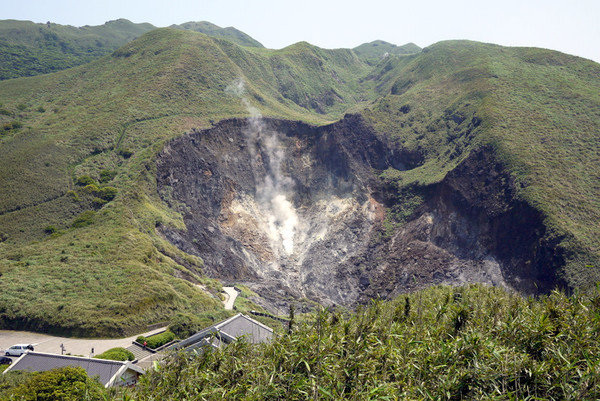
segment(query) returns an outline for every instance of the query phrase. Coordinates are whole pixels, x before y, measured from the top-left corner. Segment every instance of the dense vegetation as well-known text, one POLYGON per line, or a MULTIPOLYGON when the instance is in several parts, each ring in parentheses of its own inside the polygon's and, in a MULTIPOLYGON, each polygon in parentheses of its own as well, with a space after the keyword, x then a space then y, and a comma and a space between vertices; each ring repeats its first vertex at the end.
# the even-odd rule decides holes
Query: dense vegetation
MULTIPOLYGON (((463 287, 437 287, 400 297, 393 301, 377 301, 353 313, 342 310, 323 310, 301 323, 295 322, 290 331, 280 326, 278 336, 269 344, 254 346, 242 341, 213 352, 174 354, 144 376, 136 388, 119 395, 106 391, 104 397, 111 399, 162 400, 276 400, 346 399, 351 400, 420 399, 426 400, 495 399, 499 400, 518 399, 576 400, 600 398, 600 338, 596 335, 600 325, 600 293, 566 296, 558 291, 537 299, 527 298, 496 288, 472 285, 463 287)), ((18 383, 10 373, 0 380, 18 383)), ((11 389, 0 395, 13 394, 11 389)))
POLYGON ((341 119, 346 112, 358 113, 382 135, 422 160, 406 171, 388 170, 380 176, 398 189, 399 205, 388 210, 390 225, 401 225, 419 204, 424 187, 439 181, 477 147, 487 143, 513 176, 521 197, 544 213, 550 234, 559 238, 569 264, 563 273, 571 287, 590 287, 598 280, 600 199, 597 133, 600 129, 600 66, 593 62, 547 50, 502 47, 471 42, 442 42, 410 56, 391 55, 372 67, 349 49, 324 50, 302 42, 280 50, 238 46, 230 41, 190 31, 157 29, 89 64, 47 75, 0 81, 0 243, 0 273, 4 285, 0 297, 0 327, 84 335, 120 335, 144 330, 148 324, 165 322, 177 314, 222 314, 219 283, 202 277, 202 260, 184 253, 156 233, 159 224, 183 228, 183 218, 160 201, 156 188, 155 157, 167 141, 193 128, 205 128, 222 119, 249 115, 240 97, 265 115, 323 124, 341 119))
POLYGON ((135 359, 135 355, 130 351, 124 348, 120 347, 116 347, 108 350, 98 355, 94 356, 94 358, 101 359, 120 361, 132 361, 135 359))
POLYGON ((392 302, 374 301, 370 306, 350 314, 339 311, 322 310, 310 323, 294 325, 291 333, 278 336, 271 344, 256 347, 240 342, 222 350, 199 355, 182 353, 172 357, 167 364, 147 375, 135 393, 135 399, 234 399, 247 400, 270 399, 304 400, 311 399, 347 399, 358 400, 381 399, 595 399, 600 396, 600 341, 595 333, 600 324, 600 294, 596 293, 591 297, 577 295, 569 297, 557 292, 539 299, 525 298, 494 288, 473 285, 459 288, 438 287, 398 298, 392 302))
POLYGON ((147 347, 151 349, 156 349, 172 341, 176 338, 175 334, 169 330, 162 333, 154 335, 149 337, 139 336, 137 337, 136 342, 143 345, 146 344, 147 347))
POLYGON ((20 372, 16 372, 4 375, 0 379, 0 400, 43 401, 59 400, 66 401, 95 400, 100 400, 105 398, 107 391, 101 383, 94 379, 89 377, 84 369, 80 367, 66 367, 38 373, 20 372))

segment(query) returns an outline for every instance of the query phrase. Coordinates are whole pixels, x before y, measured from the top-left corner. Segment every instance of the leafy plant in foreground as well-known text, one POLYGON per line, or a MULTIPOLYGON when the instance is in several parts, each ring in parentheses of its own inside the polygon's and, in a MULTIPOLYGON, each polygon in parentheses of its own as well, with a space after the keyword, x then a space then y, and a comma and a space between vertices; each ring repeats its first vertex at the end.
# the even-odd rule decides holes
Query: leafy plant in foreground
POLYGON ((536 299, 526 298, 495 288, 473 285, 459 288, 438 287, 401 297, 392 302, 377 301, 352 313, 324 309, 317 313, 311 323, 297 324, 292 334, 279 335, 269 344, 254 346, 241 341, 222 349, 198 354, 190 353, 173 354, 158 370, 147 374, 135 392, 136 399, 205 399, 260 400, 275 399, 298 400, 329 399, 369 400, 380 399, 595 399, 600 397, 600 341, 595 334, 600 324, 600 312, 595 305, 600 295, 568 297, 558 292, 536 299), (420 310, 409 306, 421 302, 420 310))
POLYGON ((86 400, 100 400, 102 396, 106 392, 103 386, 97 381, 89 378, 85 370, 80 367, 64 367, 31 375, 25 382, 1 394, 0 399, 7 400, 38 401, 49 400, 75 401, 86 400))

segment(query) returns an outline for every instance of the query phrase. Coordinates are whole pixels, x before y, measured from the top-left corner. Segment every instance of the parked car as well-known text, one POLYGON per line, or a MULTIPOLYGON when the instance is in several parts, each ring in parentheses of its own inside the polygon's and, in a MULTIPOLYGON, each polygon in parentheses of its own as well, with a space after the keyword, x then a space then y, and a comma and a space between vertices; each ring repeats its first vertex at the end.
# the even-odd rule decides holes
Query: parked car
POLYGON ((5 353, 6 356, 21 356, 23 353, 34 350, 34 347, 30 344, 16 344, 7 349, 5 353))
POLYGON ((0 365, 10 365, 12 363, 12 359, 4 356, 0 356, 0 365))

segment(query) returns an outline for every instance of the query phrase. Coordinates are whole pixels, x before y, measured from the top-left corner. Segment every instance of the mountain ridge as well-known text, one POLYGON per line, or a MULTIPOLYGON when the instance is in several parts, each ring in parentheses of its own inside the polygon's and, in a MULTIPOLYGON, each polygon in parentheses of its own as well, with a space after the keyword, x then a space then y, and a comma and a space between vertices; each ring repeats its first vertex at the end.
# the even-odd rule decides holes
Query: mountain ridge
MULTIPOLYGON (((0 20, 0 80, 49 73, 87 63, 108 54, 143 34, 158 28, 148 23, 133 23, 126 19, 117 19, 98 26, 86 26, 77 27, 52 23, 35 23, 31 21, 9 20, 0 20)), ((188 29, 227 39, 241 45, 262 47, 262 45, 244 33, 232 27, 222 28, 208 22, 190 22, 180 25, 172 25, 174 29, 188 29)))
MULTIPOLYGON (((149 23, 134 23, 126 19, 122 18, 96 26, 87 25, 78 27, 53 23, 49 21, 45 23, 37 23, 30 21, 9 19, 0 21, 0 80, 36 75, 53 72, 87 63, 111 52, 143 34, 159 28, 149 23)), ((188 30, 203 33, 213 37, 225 39, 242 46, 265 48, 262 44, 243 32, 233 27, 222 28, 207 21, 191 21, 186 23, 170 25, 170 29, 188 30)), ((401 46, 378 40, 358 46, 352 50, 369 63, 374 64, 383 57, 383 53, 396 54, 412 54, 421 51, 419 47, 411 43, 401 46), (374 55, 372 49, 376 45, 378 50, 385 50, 374 55)))

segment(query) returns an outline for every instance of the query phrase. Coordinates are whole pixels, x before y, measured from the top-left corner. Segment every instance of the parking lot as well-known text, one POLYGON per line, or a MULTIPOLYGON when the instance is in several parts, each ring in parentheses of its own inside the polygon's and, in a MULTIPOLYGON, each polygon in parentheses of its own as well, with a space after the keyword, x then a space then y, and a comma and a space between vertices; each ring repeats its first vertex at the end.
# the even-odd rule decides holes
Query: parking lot
MULTIPOLYGON (((85 339, 58 337, 36 333, 20 331, 16 331, 0 330, 0 351, 1 355, 5 355, 5 350, 15 344, 32 344, 37 352, 44 352, 48 353, 83 356, 93 356, 115 347, 126 347, 132 344, 132 341, 136 339, 137 335, 130 337, 119 339, 85 339)), ((142 334, 146 336, 165 329, 162 328, 142 334)))

